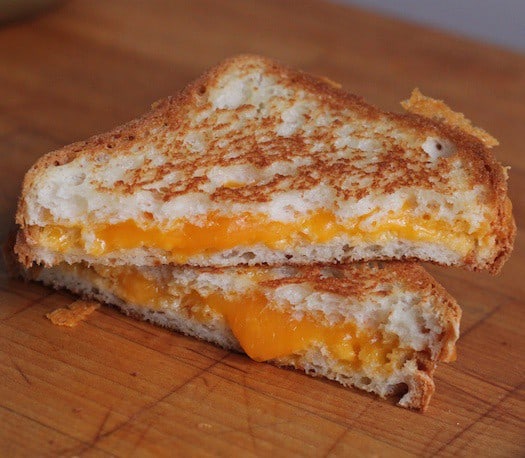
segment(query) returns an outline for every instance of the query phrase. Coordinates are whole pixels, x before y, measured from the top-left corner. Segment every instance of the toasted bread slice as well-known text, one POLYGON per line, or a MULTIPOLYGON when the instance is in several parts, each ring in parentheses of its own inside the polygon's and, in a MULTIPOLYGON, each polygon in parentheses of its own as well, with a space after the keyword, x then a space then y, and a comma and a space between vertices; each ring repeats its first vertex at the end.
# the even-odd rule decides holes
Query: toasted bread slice
MULTIPOLYGON (((108 133, 64 147, 41 158, 26 175, 17 216, 21 229, 16 249, 22 263, 58 264, 84 262, 108 265, 155 265, 169 263, 214 266, 351 261, 377 259, 419 259, 496 273, 511 251, 515 228, 507 192, 506 173, 473 129, 465 129, 465 118, 449 116, 434 120, 420 115, 386 113, 335 87, 332 83, 287 68, 262 57, 243 55, 224 62, 187 87, 180 95, 156 103, 148 114, 108 133)), ((428 106, 419 100, 415 107, 428 106)))
POLYGON ((85 297, 114 305, 127 314, 212 342, 225 348, 245 352, 253 359, 304 370, 308 374, 321 376, 383 396, 403 393, 399 405, 417 409, 425 409, 434 390, 432 375, 438 361, 449 361, 455 359, 455 343, 459 333, 460 309, 452 298, 418 264, 393 262, 382 264, 357 264, 333 267, 307 266, 212 268, 170 267, 115 267, 60 264, 50 268, 33 267, 25 272, 26 277, 60 288, 66 288, 85 297))

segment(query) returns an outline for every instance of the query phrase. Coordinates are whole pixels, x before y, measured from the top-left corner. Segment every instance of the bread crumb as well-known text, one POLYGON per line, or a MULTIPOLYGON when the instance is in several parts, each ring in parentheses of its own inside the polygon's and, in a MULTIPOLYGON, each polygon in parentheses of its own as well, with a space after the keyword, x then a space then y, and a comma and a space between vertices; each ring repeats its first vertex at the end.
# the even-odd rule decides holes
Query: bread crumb
POLYGON ((204 430, 209 430, 213 428, 213 425, 212 425, 208 423, 199 423, 198 426, 199 429, 204 430))
POLYGON ((499 141, 482 129, 472 125, 471 121, 465 117, 462 113, 456 112, 449 108, 443 101, 433 99, 422 94, 418 88, 414 88, 409 99, 401 102, 402 107, 408 111, 422 116, 440 121, 451 126, 456 127, 467 133, 476 137, 484 143, 484 145, 490 148, 499 145, 499 141))
POLYGON ((60 308, 46 314, 46 317, 54 324, 60 326, 74 327, 80 322, 87 318, 91 313, 100 307, 99 302, 78 300, 68 306, 68 308, 60 308))

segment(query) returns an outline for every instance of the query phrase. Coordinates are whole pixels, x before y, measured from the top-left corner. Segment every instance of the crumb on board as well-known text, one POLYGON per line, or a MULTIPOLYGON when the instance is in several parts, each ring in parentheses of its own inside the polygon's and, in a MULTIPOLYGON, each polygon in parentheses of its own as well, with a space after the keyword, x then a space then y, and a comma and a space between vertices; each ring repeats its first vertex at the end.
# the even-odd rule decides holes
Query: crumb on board
POLYGON ((67 308, 60 308, 46 314, 46 317, 54 324, 60 326, 74 327, 80 322, 87 318, 91 313, 100 307, 99 302, 78 300, 69 305, 67 308))
POLYGON ((482 129, 472 125, 471 121, 465 117, 462 113, 456 112, 449 108, 443 101, 433 99, 422 94, 418 88, 414 88, 409 99, 401 102, 402 107, 407 111, 429 118, 438 120, 452 126, 454 126, 481 140, 485 145, 490 148, 499 144, 498 140, 482 129))
POLYGON ((196 426, 200 429, 203 430, 209 430, 213 428, 213 425, 208 423, 200 423, 196 426))

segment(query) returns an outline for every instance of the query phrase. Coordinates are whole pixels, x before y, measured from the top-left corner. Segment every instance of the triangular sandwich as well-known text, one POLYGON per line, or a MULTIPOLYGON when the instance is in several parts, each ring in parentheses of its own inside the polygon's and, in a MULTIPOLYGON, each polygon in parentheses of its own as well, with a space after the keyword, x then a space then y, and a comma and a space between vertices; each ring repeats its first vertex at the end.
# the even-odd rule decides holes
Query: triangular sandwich
POLYGON ((26 278, 41 281, 56 288, 65 288, 86 298, 114 305, 125 313, 214 343, 225 348, 245 352, 255 360, 301 369, 309 374, 326 377, 382 396, 400 395, 399 406, 425 410, 434 391, 433 373, 437 362, 455 360, 455 343, 459 333, 460 310, 453 298, 421 267, 413 263, 392 262, 383 264, 363 263, 339 266, 197 268, 172 266, 142 267, 128 266, 114 267, 60 264, 49 268, 33 267, 24 272, 26 278))
POLYGON ((102 265, 128 265, 189 264, 199 266, 330 263, 364 260, 417 259, 497 273, 512 249, 515 227, 507 194, 506 171, 494 158, 489 148, 496 142, 488 134, 469 125, 465 118, 419 95, 408 107, 424 115, 386 113, 367 104, 360 98, 342 91, 334 83, 295 71, 262 57, 245 55, 222 62, 176 96, 160 101, 142 117, 112 131, 63 148, 42 157, 27 174, 17 216, 20 231, 16 251, 25 265, 87 262, 102 265))

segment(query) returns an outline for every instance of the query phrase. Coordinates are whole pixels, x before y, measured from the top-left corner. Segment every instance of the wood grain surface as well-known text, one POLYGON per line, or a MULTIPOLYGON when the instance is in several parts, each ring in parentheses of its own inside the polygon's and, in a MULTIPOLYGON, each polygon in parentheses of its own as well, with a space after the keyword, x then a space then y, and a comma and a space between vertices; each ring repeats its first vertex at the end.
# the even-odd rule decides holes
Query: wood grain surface
POLYGON ((525 88, 525 56, 345 7, 314 1, 196 1, 78 0, 33 19, 0 27, 0 239, 5 239, 12 222, 23 173, 42 153, 110 128, 145 111, 152 101, 176 92, 207 67, 237 52, 257 52, 341 82, 347 89, 384 108, 398 111, 398 103, 416 86, 429 95, 443 99, 501 140, 495 152, 501 162, 511 166, 510 192, 519 229, 514 254, 499 277, 434 267, 430 269, 457 299, 464 311, 457 363, 439 366, 436 376, 437 391, 426 415, 395 408, 394 403, 294 372, 252 362, 249 358, 124 317, 111 308, 101 308, 75 329, 57 328, 44 318, 45 313, 73 302, 73 296, 7 278, 5 267, 0 270, 0 456, 186 456, 190 455, 257 456, 525 456, 524 332, 525 272, 525 157, 524 150, 525 88))

